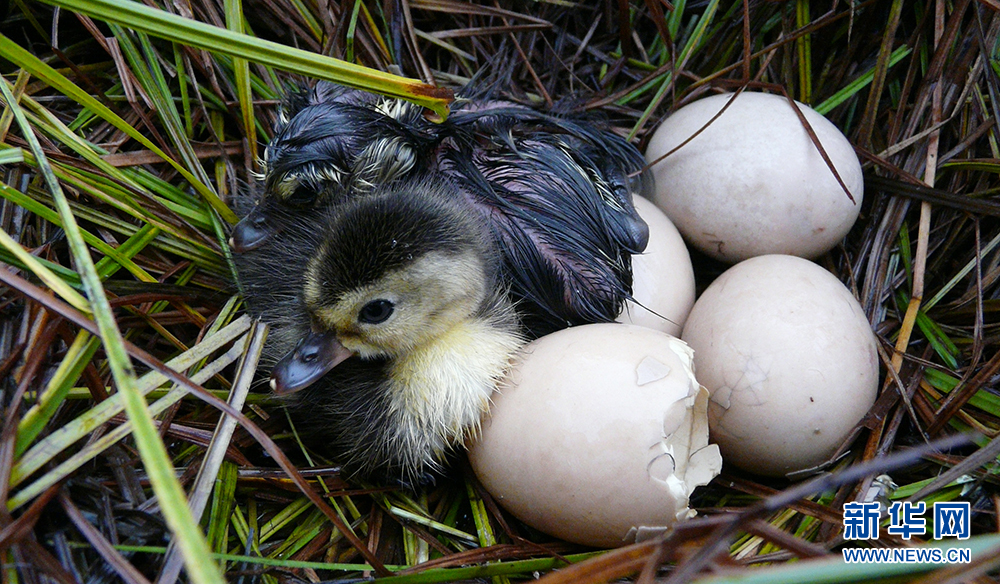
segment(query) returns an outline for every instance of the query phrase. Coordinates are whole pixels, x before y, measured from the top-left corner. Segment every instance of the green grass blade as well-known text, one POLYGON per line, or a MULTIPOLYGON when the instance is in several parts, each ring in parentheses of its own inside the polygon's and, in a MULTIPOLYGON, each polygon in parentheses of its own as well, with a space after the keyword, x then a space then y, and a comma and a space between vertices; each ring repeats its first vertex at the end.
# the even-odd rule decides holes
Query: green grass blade
MULTIPOLYGON (((233 67, 238 100, 240 107, 242 121, 247 144, 250 150, 251 161, 257 159, 257 147, 255 121, 253 109, 249 64, 245 58, 235 57, 233 61, 233 67)), ((224 8, 227 28, 234 33, 244 34, 243 26, 244 20, 241 0, 224 0, 224 8)))
POLYGON ((308 28, 314 39, 318 40, 322 40, 323 30, 321 24, 314 16, 302 0, 291 0, 291 4, 295 7, 298 13, 302 18, 308 28))
POLYGON ((68 394, 73 384, 80 376, 83 370, 93 357, 100 345, 99 340, 91 336, 88 332, 81 330, 63 358, 56 372, 49 381, 46 388, 39 396, 37 403, 26 412, 19 423, 15 444, 15 457, 20 456, 41 432, 68 394))
MULTIPOLYGON (((806 34, 796 39, 796 50, 798 58, 799 78, 799 101, 806 104, 811 104, 812 96, 812 75, 811 66, 812 56, 811 45, 812 35, 806 34)), ((796 0, 796 25, 801 28, 806 26, 811 21, 810 14, 809 0, 796 0)))
POLYGON ((4 147, 0 152, 0 165, 20 163, 24 161, 24 153, 20 148, 12 147, 4 147))
POLYGON ((155 239, 161 231, 156 227, 146 224, 141 227, 138 231, 116 249, 112 248, 113 254, 105 254, 95 265, 103 282, 113 275, 121 268, 125 268, 141 281, 154 282, 158 281, 130 260, 155 239))
POLYGON ((447 116, 451 95, 450 91, 425 85, 417 81, 379 71, 227 30, 151 8, 137 2, 114 0, 42 0, 50 4, 186 45, 245 59, 303 75, 332 81, 409 100, 432 110, 443 118, 447 116))
POLYGON ((135 386, 136 376, 121 333, 87 247, 66 198, 34 132, 18 103, 5 83, 0 83, 0 88, 28 144, 38 163, 39 169, 55 201, 74 262, 77 266, 94 315, 112 375, 125 403, 125 410, 134 427, 134 436, 143 463, 166 520, 179 543, 185 558, 189 577, 197 584, 226 584, 221 572, 212 559, 204 535, 188 509, 185 495, 147 406, 145 399, 135 386))
MULTIPOLYGON (((61 265, 39 258, 35 258, 39 265, 56 275, 74 289, 82 290, 79 275, 74 271, 61 265)), ((19 269, 23 270, 32 271, 27 264, 20 261, 18 257, 9 252, 0 244, 0 262, 6 263, 19 269)))
MULTIPOLYGON (((875 74, 875 68, 873 67, 846 86, 813 108, 818 112, 824 115, 849 99, 872 82, 875 74)), ((890 56, 888 68, 891 68, 912 52, 911 47, 903 46, 896 49, 890 56)))
POLYGON ((36 276, 52 290, 77 309, 86 313, 90 313, 90 306, 87 300, 62 279, 42 264, 40 260, 30 254, 4 231, 0 229, 0 244, 19 260, 36 276))
POLYGON ((279 558, 292 556, 320 534, 328 523, 326 518, 319 510, 315 510, 306 517, 297 521, 291 533, 272 549, 268 553, 268 557, 279 558))
POLYGON ((235 497, 238 475, 238 467, 230 461, 224 461, 221 466, 215 482, 213 496, 209 511, 209 522, 207 530, 207 535, 210 547, 215 553, 226 553, 228 539, 230 516, 236 503, 235 497))
MULTIPOLYGON (((469 543, 478 544, 481 542, 477 538, 467 533, 439 522, 434 521, 423 515, 412 512, 402 508, 390 505, 387 510, 393 515, 420 525, 427 527, 432 530, 457 538, 469 543)), ((490 534, 492 538, 492 531, 490 534)))
MULTIPOLYGON (((982 388, 972 395, 968 402, 968 404, 984 411, 994 416, 1000 417, 1000 396, 996 395, 985 388, 982 388)), ((960 380, 952 375, 934 369, 928 368, 924 372, 925 380, 934 388, 945 393, 951 392, 958 384, 960 380)))
POLYGON ((355 0, 346 35, 345 48, 345 57, 348 62, 355 62, 354 51, 354 45, 356 28, 362 3, 361 0, 355 0))
POLYGON ((0 33, 0 52, 7 60, 20 67, 90 110, 159 156, 181 174, 204 199, 218 211, 228 222, 235 223, 238 219, 232 211, 204 184, 185 168, 133 127, 95 98, 80 88, 54 69, 0 33))
POLYGON ((918 326, 927 339, 935 351, 948 367, 954 370, 958 368, 958 361, 957 356, 959 352, 957 345, 950 339, 940 326, 931 319, 927 314, 920 310, 917 315, 916 320, 918 326))
POLYGON ((259 528, 259 542, 265 543, 272 537, 276 536, 283 528, 289 525, 301 515, 310 510, 311 504, 307 498, 303 497, 292 502, 269 519, 259 528))
POLYGON ((177 73, 180 98, 184 120, 185 133, 189 138, 194 136, 194 125, 189 97, 189 88, 188 86, 191 81, 187 73, 183 56, 183 49, 176 43, 172 43, 174 59, 174 66, 177 73))

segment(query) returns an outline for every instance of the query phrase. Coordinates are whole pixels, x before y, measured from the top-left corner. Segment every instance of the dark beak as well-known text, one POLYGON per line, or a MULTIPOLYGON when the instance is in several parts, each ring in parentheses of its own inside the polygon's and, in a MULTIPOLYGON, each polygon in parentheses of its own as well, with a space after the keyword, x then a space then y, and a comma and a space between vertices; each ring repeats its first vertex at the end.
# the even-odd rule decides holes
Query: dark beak
POLYGON ((272 369, 270 386, 277 395, 286 395, 308 387, 340 363, 354 354, 342 345, 335 334, 331 333, 313 333, 303 339, 293 351, 281 359, 272 369))
POLYGON ((229 244, 233 251, 240 253, 256 249, 269 239, 276 231, 268 214, 264 209, 262 205, 258 205, 253 211, 236 224, 232 232, 229 244))

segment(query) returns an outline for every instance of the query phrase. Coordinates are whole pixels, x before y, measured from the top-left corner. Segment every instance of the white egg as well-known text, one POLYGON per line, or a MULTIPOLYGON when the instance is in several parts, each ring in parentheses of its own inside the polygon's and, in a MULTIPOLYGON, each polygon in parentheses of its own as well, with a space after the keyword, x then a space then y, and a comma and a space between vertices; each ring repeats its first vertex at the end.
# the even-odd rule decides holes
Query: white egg
POLYGON ((490 414, 483 424, 480 438, 469 449, 470 460, 478 477, 501 506, 532 527, 566 540, 592 546, 618 546, 651 536, 694 514, 687 501, 696 486, 707 484, 720 471, 721 461, 717 447, 708 444, 707 392, 696 383, 691 366, 691 350, 680 340, 652 329, 622 324, 594 324, 565 329, 529 343, 494 397, 490 414))
POLYGON ((809 469, 826 462, 875 402, 878 383, 877 341, 857 300, 837 278, 812 262, 794 256, 770 255, 745 260, 726 271, 707 288, 690 312, 682 337, 694 349, 699 381, 710 391, 709 415, 713 442, 717 442, 727 462, 759 474, 778 476, 809 469))
MULTIPOLYGON (((711 256, 730 263, 763 254, 789 254, 812 259, 833 248, 847 234, 859 214, 863 195, 862 169, 850 142, 832 123, 806 105, 796 103, 855 200, 845 194, 785 97, 751 92, 744 92, 716 119, 688 143, 653 166, 657 192, 655 200, 692 245, 711 256)), ((733 94, 714 95, 682 107, 663 121, 650 140, 646 154, 647 162, 653 162, 685 141, 707 124, 729 101, 733 94)))
POLYGON ((649 240, 645 252, 632 256, 634 301, 627 301, 617 321, 656 329, 671 335, 679 336, 687 316, 695 300, 695 278, 689 252, 679 232, 662 211, 649 201, 641 197, 634 197, 634 203, 637 211, 649 226, 649 240))

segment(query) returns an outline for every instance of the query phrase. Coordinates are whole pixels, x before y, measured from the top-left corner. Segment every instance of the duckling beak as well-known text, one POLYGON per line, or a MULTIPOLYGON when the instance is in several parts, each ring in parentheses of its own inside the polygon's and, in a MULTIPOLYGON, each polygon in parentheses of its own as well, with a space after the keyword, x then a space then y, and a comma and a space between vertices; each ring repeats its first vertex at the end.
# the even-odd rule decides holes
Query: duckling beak
POLYGON ((293 351, 281 359, 272 369, 270 384, 272 390, 279 395, 286 395, 308 387, 340 363, 354 354, 341 344, 334 332, 313 333, 303 339, 293 351))
POLYGON ((232 232, 229 242, 230 247, 237 253, 241 253, 255 249, 260 246, 276 232, 266 211, 261 206, 257 206, 249 214, 236 224, 232 232))

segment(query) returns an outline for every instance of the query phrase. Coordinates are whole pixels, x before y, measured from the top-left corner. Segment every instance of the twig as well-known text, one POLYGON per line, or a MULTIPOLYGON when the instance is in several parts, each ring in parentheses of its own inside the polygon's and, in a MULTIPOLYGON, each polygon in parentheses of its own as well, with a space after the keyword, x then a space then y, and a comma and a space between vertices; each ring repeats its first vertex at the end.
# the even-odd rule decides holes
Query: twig
MULTIPOLYGON (((228 447, 237 424, 237 419, 224 415, 219 421, 201 466, 189 497, 189 506, 194 517, 200 517, 203 513, 228 447)), ((250 341, 244 353, 245 358, 241 363, 231 391, 229 402, 233 409, 241 412, 252 383, 268 328, 257 320, 251 328, 250 341)), ((172 541, 168 547, 163 567, 157 580, 157 584, 174 584, 184 563, 172 541)))

